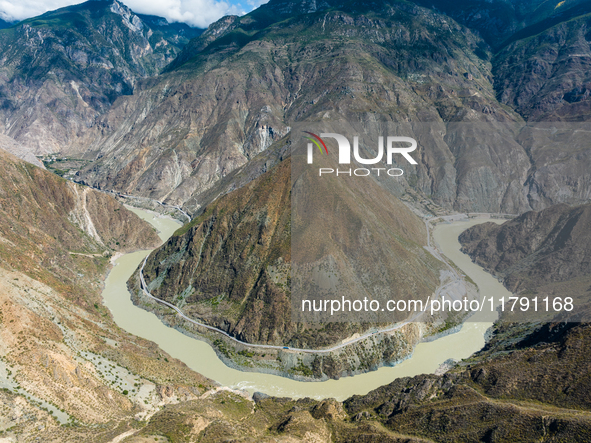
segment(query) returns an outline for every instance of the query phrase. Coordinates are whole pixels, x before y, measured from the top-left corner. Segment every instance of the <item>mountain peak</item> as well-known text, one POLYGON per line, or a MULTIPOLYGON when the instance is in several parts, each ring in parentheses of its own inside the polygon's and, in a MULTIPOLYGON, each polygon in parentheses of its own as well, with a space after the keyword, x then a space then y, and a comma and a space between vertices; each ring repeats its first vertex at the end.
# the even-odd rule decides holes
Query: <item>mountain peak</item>
POLYGON ((142 20, 130 9, 126 6, 116 0, 112 0, 112 5, 111 3, 110 10, 114 13, 120 15, 123 19, 123 24, 131 30, 135 32, 141 32, 144 27, 142 20))

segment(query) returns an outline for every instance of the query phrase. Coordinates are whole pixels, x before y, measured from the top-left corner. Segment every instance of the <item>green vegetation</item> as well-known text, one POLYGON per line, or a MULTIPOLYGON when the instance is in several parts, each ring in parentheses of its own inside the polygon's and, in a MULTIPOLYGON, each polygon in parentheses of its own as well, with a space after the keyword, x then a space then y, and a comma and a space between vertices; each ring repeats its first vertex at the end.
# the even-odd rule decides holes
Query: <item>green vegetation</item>
POLYGON ((310 367, 306 365, 299 359, 298 360, 298 365, 291 368, 290 371, 295 374, 299 374, 303 375, 307 377, 311 377, 314 375, 314 371, 310 367))

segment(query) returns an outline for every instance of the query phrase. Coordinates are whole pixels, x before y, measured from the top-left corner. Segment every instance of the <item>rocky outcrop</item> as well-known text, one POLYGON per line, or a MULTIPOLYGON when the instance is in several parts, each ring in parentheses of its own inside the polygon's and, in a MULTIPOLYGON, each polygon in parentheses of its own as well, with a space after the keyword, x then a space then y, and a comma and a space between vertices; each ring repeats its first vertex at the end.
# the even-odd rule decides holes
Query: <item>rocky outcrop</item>
POLYGON ((78 185, 68 182, 69 186, 75 196, 74 206, 69 213, 70 219, 75 221, 85 232, 100 244, 114 250, 124 252, 155 247, 160 244, 160 240, 153 228, 140 221, 139 217, 127 210, 111 196, 88 188, 82 188, 78 185))

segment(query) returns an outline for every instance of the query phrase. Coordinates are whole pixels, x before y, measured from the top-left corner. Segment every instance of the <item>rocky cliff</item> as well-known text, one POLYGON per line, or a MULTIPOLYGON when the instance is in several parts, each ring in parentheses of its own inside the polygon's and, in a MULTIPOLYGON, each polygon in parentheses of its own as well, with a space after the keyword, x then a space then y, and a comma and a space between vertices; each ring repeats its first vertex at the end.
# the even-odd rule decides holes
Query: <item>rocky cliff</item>
POLYGON ((563 22, 543 22, 529 28, 524 28, 518 36, 495 55, 494 63, 495 87, 500 101, 514 108, 529 121, 588 121, 591 117, 589 95, 591 91, 591 77, 589 73, 589 65, 591 34, 591 6, 586 5, 586 9, 581 11, 573 17, 562 17, 563 22))

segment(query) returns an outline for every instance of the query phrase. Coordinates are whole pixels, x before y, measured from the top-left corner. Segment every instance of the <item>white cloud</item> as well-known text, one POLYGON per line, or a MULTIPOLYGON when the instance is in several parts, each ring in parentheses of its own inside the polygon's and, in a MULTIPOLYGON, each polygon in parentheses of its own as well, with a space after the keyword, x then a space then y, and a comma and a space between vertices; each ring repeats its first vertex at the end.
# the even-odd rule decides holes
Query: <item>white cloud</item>
POLYGON ((134 12, 161 16, 172 22, 183 22, 193 26, 204 27, 226 15, 240 15, 244 14, 242 8, 225 1, 206 0, 125 0, 125 4, 131 8, 134 12))
MULTIPOLYGON (((126 0, 121 1, 137 13, 148 14, 164 17, 171 22, 183 22, 192 26, 205 27, 225 15, 244 15, 244 10, 239 4, 235 4, 222 0, 126 0)), ((23 19, 40 15, 45 12, 81 2, 76 0, 0 0, 0 18, 10 21, 23 19)), ((250 5, 253 0, 247 0, 250 5)), ((259 2, 254 0, 254 4, 259 2)))
POLYGON ((268 3, 269 0, 247 0, 247 4, 251 6, 253 10, 264 4, 268 3))

